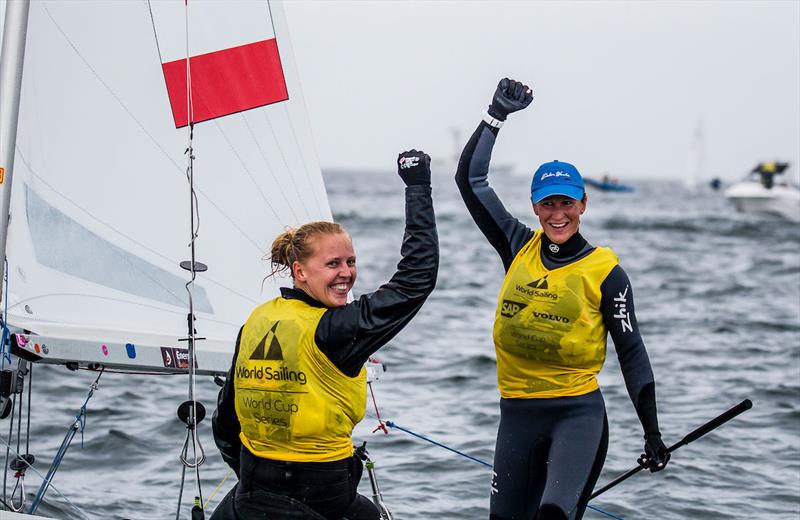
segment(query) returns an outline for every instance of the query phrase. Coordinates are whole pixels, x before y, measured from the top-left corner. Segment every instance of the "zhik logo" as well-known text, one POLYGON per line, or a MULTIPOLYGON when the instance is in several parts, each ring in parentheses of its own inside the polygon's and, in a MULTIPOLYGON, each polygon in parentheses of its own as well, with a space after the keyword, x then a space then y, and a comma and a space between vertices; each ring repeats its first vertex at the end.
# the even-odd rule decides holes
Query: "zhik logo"
POLYGON ((407 169, 418 165, 419 161, 419 157, 403 157, 399 159, 399 165, 401 169, 407 169))
POLYGON ((526 304, 510 300, 503 300, 501 308, 501 316, 510 318, 514 316, 525 307, 526 304))
POLYGON ((269 331, 265 335, 254 350, 249 359, 254 360, 283 360, 282 348, 276 336, 276 330, 280 322, 278 320, 269 331), (267 348, 267 343, 270 346, 267 348))
POLYGON ((627 294, 630 286, 626 286, 625 291, 618 293, 618 296, 614 298, 614 304, 616 312, 612 317, 618 319, 622 329, 622 332, 633 332, 632 323, 631 325, 630 315, 627 310, 627 294))
POLYGON ((540 289, 548 289, 547 277, 550 275, 545 275, 544 277, 536 280, 535 280, 527 285, 530 287, 540 289))

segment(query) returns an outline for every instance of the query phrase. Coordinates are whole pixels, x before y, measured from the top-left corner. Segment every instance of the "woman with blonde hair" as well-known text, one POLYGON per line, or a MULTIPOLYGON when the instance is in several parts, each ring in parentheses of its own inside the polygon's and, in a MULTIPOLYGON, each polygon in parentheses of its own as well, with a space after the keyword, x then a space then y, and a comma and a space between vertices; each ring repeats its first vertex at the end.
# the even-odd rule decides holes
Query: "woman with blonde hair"
POLYGON ((435 285, 438 267, 438 242, 430 187, 430 157, 413 149, 398 156, 398 172, 405 185, 406 224, 397 271, 385 285, 348 303, 348 295, 356 280, 356 257, 351 238, 341 225, 330 222, 314 222, 284 232, 275 239, 271 252, 273 272, 289 271, 294 287, 281 289, 281 296, 256 307, 240 331, 230 372, 220 394, 213 420, 214 437, 224 459, 240 477, 236 490, 229 495, 226 506, 236 510, 223 515, 219 507, 213 518, 315 518, 361 520, 380 518, 376 506, 356 492, 362 470, 360 461, 355 457, 351 439, 352 428, 364 417, 366 398, 366 375, 364 365, 368 357, 394 337, 418 312, 435 285))

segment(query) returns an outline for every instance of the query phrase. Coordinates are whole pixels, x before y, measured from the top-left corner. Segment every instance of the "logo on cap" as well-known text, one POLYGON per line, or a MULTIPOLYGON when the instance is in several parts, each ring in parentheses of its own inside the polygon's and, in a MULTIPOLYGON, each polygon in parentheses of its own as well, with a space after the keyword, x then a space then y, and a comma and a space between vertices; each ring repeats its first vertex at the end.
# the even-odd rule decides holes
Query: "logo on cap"
POLYGON ((555 171, 557 172, 548 172, 543 174, 541 178, 543 180, 550 177, 564 177, 570 179, 571 179, 571 177, 568 173, 560 171, 555 171))

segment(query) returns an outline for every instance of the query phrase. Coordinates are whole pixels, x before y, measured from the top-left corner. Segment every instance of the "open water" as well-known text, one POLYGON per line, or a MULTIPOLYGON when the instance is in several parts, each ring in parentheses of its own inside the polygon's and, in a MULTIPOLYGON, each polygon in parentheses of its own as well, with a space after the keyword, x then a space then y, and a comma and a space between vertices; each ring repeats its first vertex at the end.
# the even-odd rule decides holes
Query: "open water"
MULTIPOLYGON (((677 183, 638 183, 635 194, 591 193, 580 231, 591 243, 613 247, 633 282, 639 322, 656 376, 661 428, 667 445, 747 397, 754 402, 754 408, 675 454, 667 469, 659 474, 639 473, 590 504, 626 519, 798 518, 800 514, 800 226, 779 220, 736 214, 718 193, 687 194, 677 183)), ((389 367, 374 389, 381 416, 399 425, 490 463, 499 414, 491 329, 497 294, 503 275, 499 259, 471 221, 447 173, 433 179, 441 249, 441 267, 437 288, 416 319, 376 356, 389 367)), ((178 459, 186 429, 175 417, 175 408, 187 395, 186 377, 104 374, 89 406, 84 435, 77 435, 39 513, 57 518, 167 519, 175 517, 181 469, 178 459)), ((386 501, 397 519, 479 519, 488 517, 490 469, 396 429, 371 434, 377 423, 370 403, 370 414, 355 431, 355 442, 367 441, 386 501)), ((403 184, 390 173, 325 172, 333 213, 352 233, 360 266, 355 296, 370 291, 389 278, 398 259, 403 226, 403 184)), ((96 374, 38 365, 35 369, 31 445, 40 472, 45 472, 96 374)), ((612 342, 600 379, 609 415, 610 445, 600 485, 632 467, 642 448, 641 430, 625 390, 612 342)), ((201 469, 204 498, 210 497, 209 511, 234 483, 229 477, 214 495, 214 490, 228 473, 213 444, 209 419, 199 428, 208 459, 201 469)), ((532 227, 536 224, 528 202, 528 176, 497 175, 491 180, 509 208, 532 227)), ((209 377, 198 380, 198 395, 212 413, 218 388, 209 377)), ((181 518, 189 518, 189 503, 196 492, 188 477, 181 518)), ((29 470, 26 480, 29 503, 42 478, 29 470)), ((597 511, 587 511, 586 519, 608 518, 597 511)), ((7 501, 15 482, 11 473, 7 483, 7 501)), ((361 492, 369 494, 366 474, 361 492)), ((0 423, 6 437, 8 419, 0 423)))

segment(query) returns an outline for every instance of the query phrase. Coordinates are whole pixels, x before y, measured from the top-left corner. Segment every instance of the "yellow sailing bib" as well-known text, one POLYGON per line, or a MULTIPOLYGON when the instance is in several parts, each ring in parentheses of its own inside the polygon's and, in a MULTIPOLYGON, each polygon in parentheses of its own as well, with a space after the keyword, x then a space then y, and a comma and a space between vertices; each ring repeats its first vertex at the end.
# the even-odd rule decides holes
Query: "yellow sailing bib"
POLYGON ((241 426, 240 439, 255 456, 288 461, 335 461, 351 456, 353 451, 351 437, 354 426, 363 419, 366 403, 366 372, 363 368, 355 379, 344 375, 315 345, 314 336, 318 323, 327 309, 314 307, 295 299, 276 298, 256 308, 244 325, 234 372, 235 407, 241 426))
POLYGON ((503 398, 547 398, 585 394, 598 389, 596 375, 604 364, 607 332, 600 310, 601 297, 600 286, 610 272, 619 263, 616 255, 608 248, 597 248, 587 256, 569 265, 552 270, 545 269, 540 256, 542 230, 537 230, 532 238, 515 257, 507 273, 500 291, 493 335, 496 351, 499 389, 503 398))

